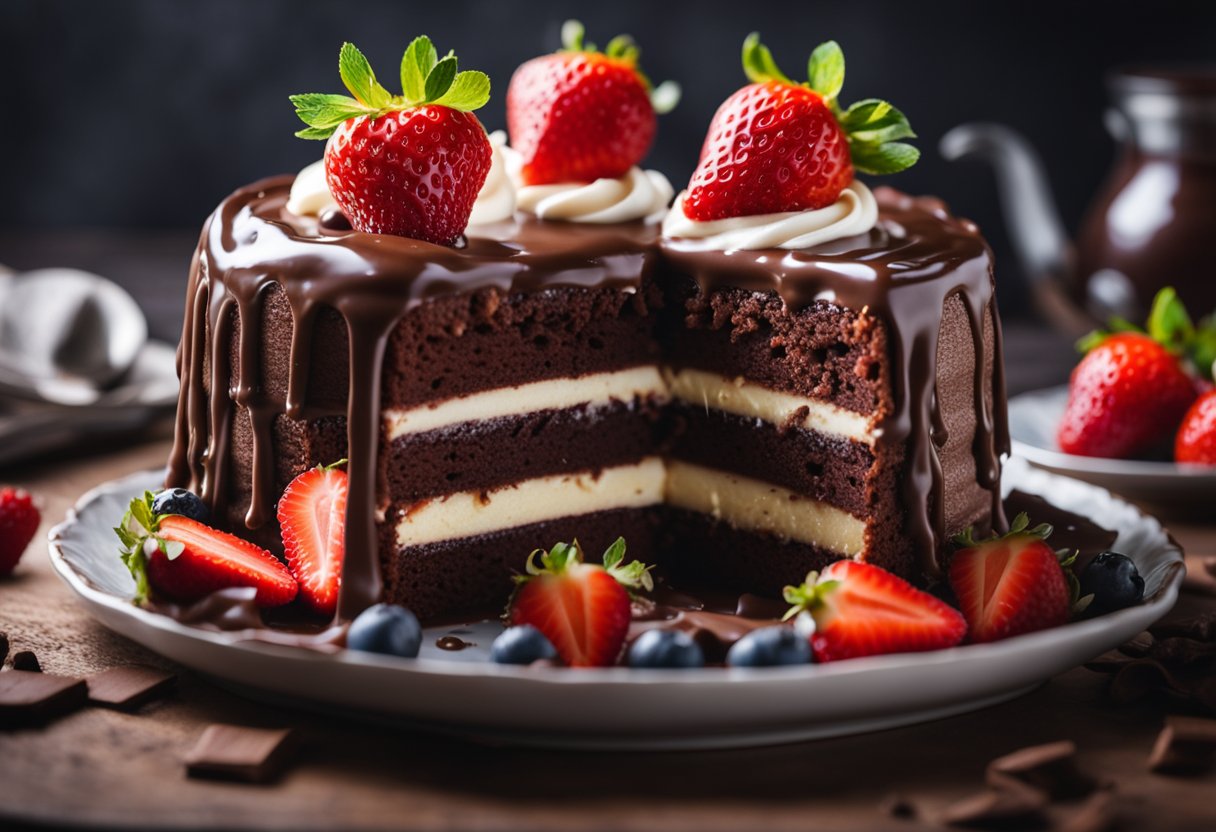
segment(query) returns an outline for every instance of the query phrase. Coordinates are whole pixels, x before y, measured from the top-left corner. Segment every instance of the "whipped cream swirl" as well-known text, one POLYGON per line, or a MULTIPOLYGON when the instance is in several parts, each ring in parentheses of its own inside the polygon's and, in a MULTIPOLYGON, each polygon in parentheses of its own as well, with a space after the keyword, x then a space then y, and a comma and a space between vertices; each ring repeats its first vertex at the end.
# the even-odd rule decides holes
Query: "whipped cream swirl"
POLYGON ((476 199, 469 220, 470 225, 492 223, 508 220, 513 216, 516 205, 516 189, 507 171, 504 149, 506 145, 506 133, 500 130, 489 134, 489 138, 492 150, 491 166, 486 179, 476 199))
MULTIPOLYGON (((503 149, 507 138, 501 130, 489 135, 492 151, 491 168, 473 206, 469 224, 489 223, 507 220, 515 213, 515 192, 513 184, 507 173, 503 149)), ((298 173, 292 185, 286 209, 299 216, 318 216, 331 208, 337 210, 338 206, 328 188, 323 158, 307 166, 298 173)))
POLYGON ((665 214, 675 190, 665 176, 657 171, 641 169, 635 166, 620 178, 601 178, 589 183, 577 182, 537 185, 519 185, 520 160, 517 153, 507 148, 508 168, 516 185, 517 205, 520 210, 535 215, 538 219, 603 224, 642 220, 648 223, 658 223, 665 214))
POLYGON ((871 191, 861 182, 854 180, 841 194, 835 203, 820 209, 746 216, 703 222, 690 219, 684 214, 683 201, 686 192, 681 192, 663 222, 663 233, 665 237, 680 238, 690 248, 698 250, 754 250, 767 248, 802 249, 868 232, 876 225, 878 217, 877 203, 871 191))
POLYGON ((320 159, 302 169, 297 175, 291 187, 286 209, 298 216, 318 216, 330 209, 339 209, 330 192, 326 178, 324 159, 320 159))

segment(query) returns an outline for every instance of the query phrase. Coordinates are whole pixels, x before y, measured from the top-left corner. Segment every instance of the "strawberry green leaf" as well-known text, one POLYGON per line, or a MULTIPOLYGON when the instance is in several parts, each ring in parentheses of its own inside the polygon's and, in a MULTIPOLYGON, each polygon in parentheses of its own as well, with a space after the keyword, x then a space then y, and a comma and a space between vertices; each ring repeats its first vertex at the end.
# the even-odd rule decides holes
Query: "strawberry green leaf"
POLYGON ((877 99, 868 99, 852 104, 841 118, 841 125, 854 143, 878 144, 916 136, 904 114, 888 102, 877 99))
POLYGON ((1207 379, 1212 381, 1216 363, 1216 316, 1208 316, 1199 322, 1189 352, 1198 372, 1207 379))
POLYGON ((339 74, 345 86, 359 102, 372 109, 383 109, 391 103, 392 96, 376 79, 368 60, 353 44, 346 42, 341 48, 339 58, 339 74))
MULTIPOLYGON (((147 554, 144 544, 151 539, 163 552, 165 543, 155 536, 160 519, 153 513, 151 507, 155 496, 146 490, 143 495, 132 500, 118 527, 114 529, 122 545, 120 556, 136 583, 134 603, 141 604, 146 601, 149 593, 149 586, 147 576, 147 554)), ((180 548, 174 556, 180 555, 180 548)))
POLYGON ((777 67, 769 49, 760 42, 760 36, 758 32, 753 32, 745 39, 742 50, 742 61, 745 74, 753 83, 763 83, 774 80, 789 84, 794 83, 777 67))
POLYGON ((610 570, 620 564, 623 560, 626 550, 626 543, 623 537, 618 537, 609 547, 605 552, 602 558, 602 563, 606 569, 610 570))
POLYGON ((611 58, 623 60, 632 63, 636 63, 641 51, 631 36, 627 35, 618 35, 608 42, 603 53, 611 58))
POLYGON ((299 138, 313 140, 326 140, 332 135, 336 128, 323 128, 309 127, 297 131, 294 135, 299 138))
POLYGON ((1053 533, 1054 529, 1050 524, 1044 523, 1031 527, 1027 512, 1021 512, 1015 517, 1006 533, 1002 535, 994 531, 986 537, 976 538, 974 526, 970 526, 951 539, 956 548, 971 548, 979 545, 1017 536, 1029 536, 1045 540, 1053 533))
POLYGON ((445 94, 452 85, 457 74, 457 59, 450 54, 438 62, 426 78, 424 97, 424 102, 435 102, 445 94))
POLYGON ((818 572, 812 571, 807 576, 803 584, 796 586, 786 586, 783 590, 783 599, 792 606, 781 619, 787 621, 794 618, 803 612, 812 612, 822 606, 826 597, 839 585, 839 580, 822 580, 818 572))
POLYGON ((584 51, 585 26, 579 21, 574 19, 569 19, 563 23, 561 30, 561 39, 563 50, 575 52, 584 51))
POLYGON ((1154 340, 1170 349, 1178 352, 1183 351, 1194 335, 1194 326, 1183 304, 1173 287, 1164 287, 1156 294, 1148 317, 1146 330, 1154 340))
POLYGON ((290 100, 295 107, 297 116, 308 125, 317 128, 334 128, 348 119, 376 112, 348 96, 325 94, 303 94, 290 96, 290 100))
POLYGON ((403 56, 400 71, 403 96, 407 102, 420 102, 424 100, 426 79, 438 61, 437 51, 428 36, 423 35, 416 38, 409 44, 403 56))
POLYGON ((828 41, 818 46, 812 53, 808 63, 808 80, 810 88, 817 92, 829 103, 835 100, 844 85, 845 66, 843 53, 836 41, 828 41))
POLYGON ((490 95, 490 79, 486 74, 478 71, 466 71, 458 73, 447 91, 433 103, 468 112, 478 109, 488 102, 490 95))
POLYGON ((858 144, 851 147, 853 165, 860 172, 873 175, 885 175, 899 172, 910 167, 918 161, 921 153, 915 146, 900 142, 887 142, 880 144, 858 144))

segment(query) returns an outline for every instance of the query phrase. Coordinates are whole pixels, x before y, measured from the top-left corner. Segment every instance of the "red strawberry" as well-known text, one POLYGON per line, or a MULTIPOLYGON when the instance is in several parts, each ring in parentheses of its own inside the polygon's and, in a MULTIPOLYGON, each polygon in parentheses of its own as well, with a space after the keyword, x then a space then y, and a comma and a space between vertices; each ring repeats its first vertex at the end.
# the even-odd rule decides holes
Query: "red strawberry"
POLYGON ((816 625, 810 639, 816 661, 822 662, 873 655, 943 649, 960 644, 966 632, 966 623, 957 611, 940 600, 881 568, 864 562, 842 560, 833 563, 820 573, 811 572, 803 586, 785 588, 785 599, 793 605, 787 618, 805 610, 810 612, 816 625))
POLYGON ((1027 516, 1024 512, 1016 517, 1007 535, 976 542, 970 529, 955 540, 965 547, 954 554, 948 578, 969 626, 971 642, 989 642, 1064 624, 1068 621, 1075 594, 1075 580, 1070 569, 1072 558, 1056 552, 1045 541, 1053 529, 1045 523, 1030 530, 1027 516))
POLYGON ((300 593, 304 601, 317 612, 330 616, 335 612, 341 580, 345 538, 344 531, 348 480, 345 472, 330 466, 315 468, 302 473, 290 483, 279 502, 277 511, 287 563, 300 588, 300 593))
POLYGON ((234 587, 254 587, 256 604, 267 607, 289 603, 297 595, 298 587, 290 572, 274 555, 242 539, 181 515, 154 515, 151 508, 153 495, 147 492, 143 497, 134 499, 120 526, 115 529, 124 546, 122 557, 136 580, 136 601, 147 599, 150 585, 165 596, 179 600, 196 600, 218 590, 234 587))
POLYGON ((40 513, 29 493, 21 489, 5 487, 0 489, 0 578, 9 575, 15 568, 18 562, 40 525, 40 513))
POLYGON ((337 95, 307 94, 290 97, 298 115, 309 126, 295 135, 310 139, 329 139, 325 153, 326 176, 331 193, 355 230, 367 233, 401 235, 448 246, 456 243, 467 225, 471 210, 491 166, 491 148, 484 128, 473 113, 489 99, 489 79, 481 72, 457 72, 457 60, 452 53, 440 60, 430 40, 424 36, 414 40, 406 50, 401 67, 403 95, 393 96, 378 83, 366 58, 350 43, 343 44, 338 62, 341 78, 354 98, 337 95))
POLYGON ((742 46, 745 75, 754 83, 737 91, 721 105, 711 122, 698 164, 683 200, 684 214, 694 221, 709 221, 733 217, 821 208, 834 202, 853 179, 854 169, 871 174, 895 173, 914 164, 920 153, 913 147, 895 140, 915 136, 902 113, 884 101, 869 98, 842 111, 837 100, 844 76, 844 56, 835 41, 824 42, 811 55, 808 83, 794 83, 777 68, 770 53, 754 32, 742 46))
POLYGON ((622 567, 626 542, 619 538, 603 555, 603 565, 583 563, 583 552, 576 541, 572 544, 558 543, 548 553, 538 549, 529 556, 526 575, 517 576, 517 588, 509 606, 507 615, 512 625, 531 624, 548 638, 566 664, 573 667, 608 666, 617 662, 626 637, 631 617, 631 600, 626 587, 653 589, 649 568, 637 561, 622 567))
POLYGON ((1216 390, 1209 390, 1196 400, 1185 415, 1176 436, 1174 454, 1176 462, 1209 465, 1216 465, 1216 390))
MULTIPOLYGON (((627 35, 614 38, 602 54, 592 45, 583 46, 583 26, 576 21, 568 21, 563 28, 564 50, 525 62, 515 71, 507 91, 507 126, 512 148, 521 155, 520 177, 525 186, 620 177, 644 158, 654 139, 657 119, 649 82, 637 67, 638 48, 627 35)), ((675 99, 656 95, 655 100, 665 111, 675 105, 675 99)))
POLYGON ((1068 401, 1056 436, 1060 448, 1067 453, 1092 457, 1125 458, 1148 450, 1167 441, 1196 397, 1195 383, 1184 371, 1177 356, 1147 335, 1135 332, 1123 332, 1105 338, 1085 356, 1072 373, 1068 401))

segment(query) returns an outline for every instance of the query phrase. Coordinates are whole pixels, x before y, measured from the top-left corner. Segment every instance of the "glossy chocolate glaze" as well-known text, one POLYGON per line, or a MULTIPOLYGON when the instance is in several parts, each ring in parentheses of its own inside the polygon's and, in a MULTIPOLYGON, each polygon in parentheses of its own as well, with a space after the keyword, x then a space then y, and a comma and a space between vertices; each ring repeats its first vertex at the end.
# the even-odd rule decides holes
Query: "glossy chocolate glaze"
POLYGON ((913 198, 885 187, 874 191, 881 211, 877 226, 866 234, 831 242, 807 250, 695 251, 677 239, 661 241, 665 262, 696 281, 704 293, 727 287, 778 293, 790 309, 799 309, 821 300, 876 314, 886 324, 892 347, 894 409, 881 415, 879 445, 896 446, 909 442, 903 488, 908 527, 926 575, 940 574, 939 552, 945 547, 944 480, 938 448, 946 442, 946 427, 938 404, 936 387, 939 337, 944 303, 954 294, 962 299, 969 318, 975 357, 974 406, 976 421, 974 452, 978 484, 991 495, 993 523, 1001 526, 1000 457, 1011 449, 1005 415, 1005 383, 990 250, 972 222, 952 216, 941 201, 931 198, 913 198), (990 309, 994 330, 992 379, 985 378, 984 317, 990 309))
POLYGON ((348 619, 378 600, 381 594, 376 519, 384 489, 378 463, 381 378, 387 341, 394 326, 409 309, 430 297, 493 287, 507 294, 564 286, 636 289, 652 269, 656 228, 638 223, 590 228, 576 224, 548 224, 524 218, 481 227, 459 247, 450 248, 401 237, 332 230, 285 210, 292 178, 284 176, 255 183, 229 196, 207 222, 192 265, 178 366, 181 383, 174 448, 169 463, 168 483, 194 489, 219 514, 227 497, 226 469, 236 404, 250 413, 253 440, 252 495, 245 525, 257 529, 269 520, 274 509, 272 423, 279 412, 295 418, 305 416, 313 329, 319 309, 329 305, 345 319, 349 337, 350 385, 347 406, 349 477, 347 540, 339 616, 348 619), (205 359, 207 355, 223 356, 231 337, 231 310, 235 305, 241 321, 258 321, 263 291, 274 282, 283 286, 294 316, 288 391, 283 402, 264 395, 259 377, 258 335, 256 326, 240 327, 236 378, 230 378, 229 361, 205 359))
POLYGON ((657 228, 636 223, 599 227, 521 219, 481 227, 458 247, 448 248, 406 238, 350 232, 285 211, 291 177, 278 177, 243 188, 224 201, 206 224, 192 267, 178 365, 181 387, 168 485, 192 488, 220 515, 226 500, 232 426, 238 405, 248 412, 252 430, 252 494, 245 524, 257 529, 272 517, 275 502, 272 424, 279 413, 294 418, 313 416, 307 389, 314 323, 321 308, 332 307, 345 320, 349 338, 350 383, 346 405, 350 483, 345 563, 338 618, 348 620, 381 597, 376 520, 387 490, 379 461, 381 380, 387 339, 404 314, 427 298, 493 287, 508 295, 565 286, 634 290, 649 278, 660 256, 708 290, 721 285, 778 293, 792 309, 823 299, 879 315, 893 337, 894 409, 882 419, 879 443, 910 443, 904 500, 909 512, 909 530, 932 575, 945 534, 941 465, 934 442, 943 442, 945 430, 934 388, 939 328, 945 299, 957 293, 965 302, 974 341, 977 480, 992 496, 993 517, 1000 518, 999 457, 1008 450, 1000 342, 988 249, 972 223, 953 218, 941 203, 880 189, 881 223, 869 234, 797 252, 685 252, 676 240, 657 245, 657 228), (258 327, 240 326, 234 375, 226 359, 235 308, 241 321, 258 321, 264 291, 275 283, 283 288, 294 318, 287 392, 282 401, 266 394, 260 380, 258 327), (993 378, 986 379, 982 321, 990 309, 995 333, 993 378))

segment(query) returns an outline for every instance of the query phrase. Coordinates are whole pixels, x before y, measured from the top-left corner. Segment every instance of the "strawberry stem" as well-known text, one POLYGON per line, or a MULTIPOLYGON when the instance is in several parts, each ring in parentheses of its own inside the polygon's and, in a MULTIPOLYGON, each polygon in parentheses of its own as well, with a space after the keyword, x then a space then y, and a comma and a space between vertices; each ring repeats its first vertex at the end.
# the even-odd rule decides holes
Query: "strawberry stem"
POLYGON ((769 49, 761 43, 759 33, 753 32, 743 41, 742 64, 747 78, 754 83, 774 82, 811 89, 820 95, 832 111, 848 139, 853 166, 862 173, 877 175, 894 173, 907 169, 918 161, 920 154, 918 148, 898 140, 917 137, 903 113, 887 102, 879 99, 865 99, 842 109, 837 101, 845 76, 845 63, 842 48, 834 41, 824 42, 814 49, 808 62, 808 81, 800 83, 791 80, 778 68, 769 49))
POLYGON ((458 111, 471 112, 485 105, 490 97, 490 80, 484 73, 477 71, 458 72, 456 56, 451 51, 441 59, 429 38, 421 35, 412 41, 404 52, 400 70, 402 94, 394 96, 379 83, 366 57, 351 43, 344 43, 339 53, 339 74, 351 96, 312 93, 289 96, 298 116, 308 127, 295 133, 298 138, 326 140, 340 124, 352 118, 365 117, 375 118, 389 113, 427 105, 445 106, 458 111))

